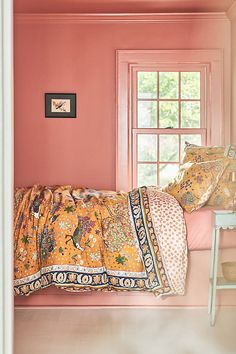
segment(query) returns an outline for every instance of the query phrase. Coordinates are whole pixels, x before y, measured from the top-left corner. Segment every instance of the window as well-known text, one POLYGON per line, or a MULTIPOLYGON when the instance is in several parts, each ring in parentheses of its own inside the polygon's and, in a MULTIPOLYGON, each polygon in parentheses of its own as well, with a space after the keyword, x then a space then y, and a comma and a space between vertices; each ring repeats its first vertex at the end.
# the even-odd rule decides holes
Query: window
POLYGON ((182 158, 185 140, 191 143, 206 145, 225 145, 230 143, 230 125, 229 96, 230 88, 229 71, 224 72, 222 50, 214 49, 210 50, 117 50, 117 83, 116 170, 116 189, 127 191, 142 185, 164 185, 173 177, 178 169, 182 158))
POLYGON ((157 69, 146 67, 135 67, 132 72, 131 96, 132 98, 132 135, 133 187, 145 185, 163 185, 167 183, 175 176, 182 158, 185 141, 196 144, 205 144, 206 140, 205 107, 205 70, 200 66, 187 66, 177 67, 176 65, 171 68, 162 67, 157 69))

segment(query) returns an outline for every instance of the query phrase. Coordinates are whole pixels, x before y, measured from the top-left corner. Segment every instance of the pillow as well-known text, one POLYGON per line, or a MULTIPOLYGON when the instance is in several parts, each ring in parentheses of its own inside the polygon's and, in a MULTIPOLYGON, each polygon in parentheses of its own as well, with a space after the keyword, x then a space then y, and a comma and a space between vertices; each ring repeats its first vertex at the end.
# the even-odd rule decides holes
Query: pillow
POLYGON ((230 160, 228 165, 218 183, 214 191, 209 199, 207 203, 207 205, 213 207, 217 207, 225 209, 230 209, 233 207, 233 203, 234 197, 236 193, 236 182, 231 182, 230 179, 230 174, 235 171, 236 171, 236 160, 230 160))
POLYGON ((217 160, 202 162, 199 163, 195 162, 191 163, 189 162, 181 166, 178 174, 174 181, 163 187, 162 190, 170 194, 176 198, 184 210, 190 213, 194 210, 198 209, 206 203, 214 190, 222 174, 229 163, 229 159, 225 158, 217 160))
POLYGON ((225 156, 229 157, 236 160, 236 144, 232 145, 228 145, 225 150, 225 156))
POLYGON ((207 203, 208 206, 226 209, 232 208, 234 196, 236 192, 236 183, 230 183, 230 173, 236 170, 236 160, 233 160, 234 157, 235 145, 230 145, 226 147, 216 147, 218 146, 210 147, 205 147, 189 145, 187 144, 185 148, 185 153, 183 163, 190 161, 191 162, 209 161, 214 160, 221 158, 225 155, 230 157, 229 163, 207 203))
POLYGON ((197 146, 186 144, 182 163, 191 162, 202 162, 207 161, 220 159, 224 157, 225 147, 217 146, 207 147, 201 146, 197 146))

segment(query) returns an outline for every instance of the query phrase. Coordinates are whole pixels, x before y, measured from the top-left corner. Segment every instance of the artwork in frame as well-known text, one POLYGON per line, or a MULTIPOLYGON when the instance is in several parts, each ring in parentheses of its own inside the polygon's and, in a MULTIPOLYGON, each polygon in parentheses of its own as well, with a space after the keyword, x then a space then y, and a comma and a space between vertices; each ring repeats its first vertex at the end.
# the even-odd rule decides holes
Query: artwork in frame
POLYGON ((48 118, 76 118, 76 94, 72 93, 45 93, 45 117, 48 118))

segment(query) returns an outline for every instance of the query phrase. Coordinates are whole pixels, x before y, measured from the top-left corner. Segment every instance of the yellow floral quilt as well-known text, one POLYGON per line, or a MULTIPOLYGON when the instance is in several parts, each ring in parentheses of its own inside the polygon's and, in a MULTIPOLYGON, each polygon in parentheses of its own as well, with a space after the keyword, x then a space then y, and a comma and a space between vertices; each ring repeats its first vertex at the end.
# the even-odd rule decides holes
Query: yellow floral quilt
POLYGON ((15 193, 14 252, 15 271, 14 290, 16 295, 27 295, 41 288, 45 288, 53 284, 68 291, 107 290, 116 290, 149 291, 157 295, 170 294, 183 294, 187 263, 186 235, 182 209, 174 198, 154 187, 135 189, 129 193, 120 193, 87 189, 74 189, 70 186, 56 186, 52 187, 32 186, 34 187, 17 189, 15 193))

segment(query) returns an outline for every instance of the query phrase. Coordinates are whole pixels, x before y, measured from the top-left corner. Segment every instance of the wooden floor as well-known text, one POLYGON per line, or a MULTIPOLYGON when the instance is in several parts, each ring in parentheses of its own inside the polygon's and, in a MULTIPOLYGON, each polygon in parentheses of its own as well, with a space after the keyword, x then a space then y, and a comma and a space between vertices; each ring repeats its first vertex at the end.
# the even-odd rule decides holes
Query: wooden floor
POLYGON ((20 309, 15 311, 15 354, 114 354, 217 354, 236 354, 236 308, 226 308, 219 311, 215 328, 208 325, 207 309, 43 309, 27 310, 20 309))

